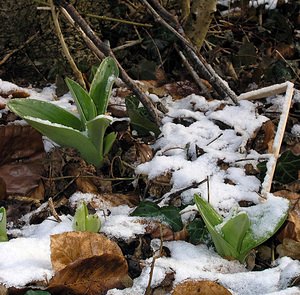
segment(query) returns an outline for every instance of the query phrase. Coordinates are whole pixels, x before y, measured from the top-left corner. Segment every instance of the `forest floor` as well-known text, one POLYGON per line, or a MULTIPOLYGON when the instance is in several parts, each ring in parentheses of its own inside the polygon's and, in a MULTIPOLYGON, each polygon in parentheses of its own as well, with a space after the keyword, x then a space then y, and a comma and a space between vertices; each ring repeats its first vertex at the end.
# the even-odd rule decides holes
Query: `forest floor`
POLYGON ((117 138, 102 168, 98 169, 84 161, 75 149, 60 147, 36 131, 7 108, 7 102, 16 98, 32 98, 50 102, 78 115, 74 100, 69 92, 57 97, 55 85, 39 89, 29 87, 23 88, 7 81, 0 80, 0 205, 6 208, 8 241, 0 242, 0 294, 71 294, 237 294, 241 295, 254 294, 300 294, 299 282, 300 274, 300 190, 299 181, 300 153, 300 137, 299 44, 299 20, 290 23, 293 5, 266 11, 260 28, 253 21, 241 22, 238 15, 231 18, 227 15, 216 20, 204 49, 213 46, 212 50, 204 52, 207 59, 239 95, 239 104, 235 105, 231 101, 202 97, 190 78, 181 81, 164 83, 152 80, 138 82, 156 106, 165 111, 159 130, 149 123, 140 105, 132 100, 131 104, 124 102, 129 92, 125 87, 114 87, 108 109, 113 118, 111 129, 117 132, 117 138), (223 219, 215 228, 218 233, 227 221, 241 213, 249 216, 251 232, 257 243, 243 261, 219 255, 210 229, 195 203, 194 195, 199 195, 210 203, 223 219), (97 214, 101 221, 100 233, 74 231, 74 213, 84 200, 90 213, 97 214), (280 158, 276 157, 276 149, 280 150, 280 158), (276 171, 271 169, 277 159, 276 171), (139 116, 145 116, 145 121, 141 122, 139 116), (222 34, 216 34, 222 28, 222 34))

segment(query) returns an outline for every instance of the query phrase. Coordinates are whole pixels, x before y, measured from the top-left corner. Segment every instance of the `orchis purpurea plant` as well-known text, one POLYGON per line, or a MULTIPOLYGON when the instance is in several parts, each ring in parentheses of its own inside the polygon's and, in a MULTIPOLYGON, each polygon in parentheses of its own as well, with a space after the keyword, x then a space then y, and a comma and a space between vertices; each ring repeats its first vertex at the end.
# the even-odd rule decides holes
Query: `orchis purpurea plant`
MULTIPOLYGON (((211 236, 216 249, 219 255, 229 259, 236 259, 243 263, 249 254, 251 250, 258 246, 273 236, 284 222, 287 216, 288 209, 288 205, 282 210, 282 214, 280 216, 269 228, 259 235, 255 233, 247 212, 243 211, 237 212, 233 212, 229 217, 225 218, 218 214, 214 208, 205 200, 195 193, 194 198, 195 202, 203 220, 211 236)), ((264 218, 261 216, 257 218, 264 218)))
POLYGON ((8 241, 6 226, 6 211, 4 207, 1 207, 0 210, 0 242, 7 241, 8 241))
POLYGON ((89 92, 84 89, 76 82, 68 78, 66 80, 67 85, 73 97, 80 116, 80 118, 65 110, 49 102, 33 99, 14 99, 8 102, 9 109, 25 120, 33 127, 46 136, 61 146, 73 147, 79 151, 83 159, 97 167, 101 167, 105 156, 110 150, 116 138, 116 133, 112 132, 106 135, 106 130, 111 122, 111 117, 105 115, 113 84, 119 73, 118 68, 113 58, 107 57, 102 61, 95 74, 89 92))
POLYGON ((82 202, 77 208, 75 212, 73 223, 73 229, 76 231, 86 231, 91 232, 98 233, 101 227, 101 221, 98 215, 96 214, 89 214, 88 211, 87 206, 85 202, 82 202))

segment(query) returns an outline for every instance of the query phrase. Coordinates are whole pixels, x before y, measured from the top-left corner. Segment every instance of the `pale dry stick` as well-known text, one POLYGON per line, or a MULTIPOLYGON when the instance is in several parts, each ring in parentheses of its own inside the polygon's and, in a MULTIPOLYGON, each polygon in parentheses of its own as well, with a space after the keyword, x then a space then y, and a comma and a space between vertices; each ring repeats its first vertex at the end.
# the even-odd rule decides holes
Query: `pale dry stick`
POLYGON ((83 76, 81 72, 78 68, 71 55, 67 45, 64 39, 60 26, 57 13, 56 14, 56 9, 53 3, 53 0, 49 0, 53 22, 54 24, 56 34, 60 42, 63 52, 73 71, 75 76, 79 83, 83 88, 86 88, 85 82, 83 76))
POLYGON ((105 16, 101 16, 93 14, 87 14, 83 14, 88 17, 95 18, 103 20, 109 21, 131 25, 145 27, 150 27, 148 28, 154 27, 150 24, 145 24, 132 21, 131 21, 115 18, 105 16))
POLYGON ((287 82, 285 82, 283 83, 265 87, 260 89, 254 90, 248 92, 242 93, 242 94, 238 96, 238 100, 257 100, 275 95, 277 95, 285 92, 287 88, 287 82))
POLYGON ((113 48, 112 51, 115 52, 126 49, 127 48, 137 45, 142 43, 142 40, 131 40, 133 41, 128 41, 122 45, 118 46, 113 48))
POLYGON ((149 276, 148 284, 144 295, 151 295, 152 292, 151 285, 156 260, 157 259, 161 257, 162 257, 163 245, 163 233, 162 226, 160 223, 160 244, 159 253, 158 255, 154 255, 153 258, 151 265, 149 276))
POLYGON ((48 203, 49 209, 52 215, 56 220, 56 221, 60 223, 61 222, 62 222, 61 218, 59 216, 56 211, 53 201, 54 200, 50 197, 48 200, 48 203))
POLYGON ((278 158, 279 157, 280 149, 284 135, 285 130, 289 114, 292 99, 294 91, 294 84, 290 82, 286 82, 284 83, 275 85, 256 90, 241 94, 238 98, 240 100, 244 99, 249 100, 253 99, 255 100, 271 96, 280 94, 285 92, 284 102, 277 130, 272 147, 272 153, 267 163, 267 170, 266 175, 263 182, 262 187, 261 193, 264 198, 266 198, 266 195, 270 192, 278 158))
POLYGON ((60 8, 61 11, 64 16, 67 20, 81 35, 87 46, 92 52, 100 61, 104 59, 105 57, 105 56, 95 45, 86 35, 83 30, 79 27, 68 13, 64 8, 60 8))
POLYGON ((121 77, 126 84, 133 92, 144 106, 147 110, 153 121, 159 126, 161 121, 161 119, 158 114, 158 110, 155 107, 152 102, 149 98, 138 86, 135 81, 131 79, 127 73, 116 58, 114 54, 109 45, 104 42, 98 37, 87 23, 77 11, 71 4, 64 0, 55 0, 56 5, 65 9, 70 16, 73 20, 82 30, 85 34, 98 49, 106 56, 111 56, 115 61, 118 66, 120 71, 121 77))
POLYGON ((185 51, 187 55, 190 60, 190 64, 193 64, 197 72, 201 73, 204 79, 208 80, 213 87, 220 96, 225 99, 231 99, 236 105, 238 102, 236 94, 232 91, 228 85, 214 70, 206 61, 202 55, 196 50, 186 37, 183 29, 175 17, 171 14, 156 0, 140 0, 150 11, 154 17, 156 21, 160 23, 168 29, 180 40, 185 51), (148 3, 151 2, 152 6, 148 3))

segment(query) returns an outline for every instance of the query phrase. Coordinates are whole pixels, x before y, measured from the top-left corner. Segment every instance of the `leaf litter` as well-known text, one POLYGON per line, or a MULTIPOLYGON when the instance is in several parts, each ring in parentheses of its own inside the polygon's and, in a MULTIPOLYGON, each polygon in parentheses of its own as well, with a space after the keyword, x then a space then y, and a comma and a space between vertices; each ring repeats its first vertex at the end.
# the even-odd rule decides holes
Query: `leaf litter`
MULTIPOLYGON (((233 207, 239 207, 240 202, 249 202, 255 206, 243 209, 254 215, 265 214, 262 224, 256 225, 258 236, 262 226, 268 227, 272 222, 272 218, 279 218, 288 202, 269 194, 267 203, 263 201, 260 195, 261 183, 255 176, 245 174, 245 164, 255 165, 267 156, 246 147, 253 134, 268 118, 257 113, 258 103, 242 101, 240 106, 232 106, 224 101, 207 101, 199 95, 192 95, 177 101, 172 101, 171 97, 164 98, 164 103, 169 110, 163 121, 161 133, 153 147, 156 153, 152 160, 136 167, 136 174, 143 174, 147 182, 170 173, 170 191, 161 195, 147 195, 153 199, 161 200, 160 205, 172 202, 172 193, 201 182, 209 176, 209 189, 206 182, 196 187, 181 192, 182 206, 190 203, 195 192, 206 198, 225 218, 233 207), (220 159, 228 166, 223 170, 219 165, 220 159), (225 179, 231 181, 226 184, 225 179)), ((163 244, 171 251, 169 256, 158 256, 155 261, 151 282, 152 289, 158 286, 164 281, 167 273, 174 272, 173 285, 192 279, 216 281, 234 294, 297 294, 300 289, 291 285, 294 278, 300 275, 300 262, 284 256, 274 261, 272 267, 258 272, 248 271, 245 265, 222 258, 211 247, 204 244, 195 245, 182 241, 170 241, 163 244)), ((11 227, 8 232, 12 238, 6 243, 0 243, 0 282, 8 287, 21 287, 36 282, 42 282, 46 285, 55 273, 51 264, 50 237, 54 235, 72 231, 72 215, 60 215, 62 222, 58 223, 51 217, 39 224, 29 224, 31 212, 22 218, 25 225, 19 228, 11 227)), ((102 203, 94 208, 104 224, 100 231, 112 239, 122 240, 128 243, 147 232, 147 224, 142 217, 129 216, 133 209, 125 205, 114 206, 102 203)), ((111 289, 106 294, 143 294, 148 283, 153 260, 150 256, 143 258, 141 274, 133 280, 133 286, 121 290, 111 289)), ((83 200, 89 203, 97 202, 97 194, 75 192, 69 200, 73 206, 83 200)), ((54 87, 49 87, 38 93, 33 89, 27 90, 35 98, 48 100, 54 97, 54 87)), ((74 112, 71 97, 67 94, 54 102, 74 112)), ((153 253, 159 250, 161 241, 153 239, 150 244, 153 253)), ((87 266, 77 261, 79 268, 87 266)), ((97 258, 92 265, 99 265, 97 258)), ((147 217, 149 223, 154 217, 147 217)), ((276 96, 277 101, 284 97, 276 96)), ((287 241, 282 245, 287 248, 287 241)), ((1 114, 7 111, 2 109, 1 114)), ((4 88, 8 86, 4 83, 4 88)))

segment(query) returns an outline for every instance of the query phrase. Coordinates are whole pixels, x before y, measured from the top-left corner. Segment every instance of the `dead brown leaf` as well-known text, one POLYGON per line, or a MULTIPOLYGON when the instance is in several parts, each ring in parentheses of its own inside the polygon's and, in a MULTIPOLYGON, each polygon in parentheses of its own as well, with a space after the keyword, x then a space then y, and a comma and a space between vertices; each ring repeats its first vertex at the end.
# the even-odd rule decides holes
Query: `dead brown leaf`
POLYGON ((77 260, 69 264, 64 268, 56 273, 54 277, 51 279, 48 290, 53 294, 77 294, 97 295, 106 294, 109 289, 115 288, 122 289, 128 286, 128 269, 126 261, 123 256, 110 253, 106 253, 99 256, 93 256, 86 258, 77 260))
POLYGON ((231 293, 224 287, 214 282, 210 281, 186 281, 176 286, 172 294, 173 295, 226 295, 230 295, 231 293))
POLYGON ((276 249, 281 258, 283 256, 288 256, 294 259, 300 259, 300 242, 293 240, 294 239, 285 238, 282 244, 278 245, 276 249))
POLYGON ((270 153, 272 152, 272 147, 274 139, 275 133, 275 128, 274 124, 271 120, 267 120, 269 121, 264 122, 260 128, 254 133, 253 137, 247 145, 254 149, 258 152, 261 153, 267 152, 270 153))
POLYGON ((161 239, 164 241, 184 240, 187 240, 188 236, 188 232, 185 228, 180 231, 176 232, 175 232, 168 226, 160 222, 156 221, 151 221, 146 227, 146 233, 150 234, 152 239, 159 238, 157 239, 161 239))
POLYGON ((0 126, 0 176, 6 184, 6 190, 8 194, 14 194, 25 195, 33 191, 39 184, 42 173, 43 175, 44 168, 42 159, 45 157, 44 146, 42 140, 41 134, 29 126, 15 125, 9 125, 5 126, 0 126))
POLYGON ((13 98, 25 98, 30 96, 30 94, 23 90, 19 89, 14 89, 16 90, 2 91, 0 92, 0 96, 6 98, 10 97, 9 96, 13 98))
POLYGON ((280 232, 278 236, 278 239, 282 241, 285 239, 292 239, 300 243, 300 194, 284 190, 274 192, 274 196, 275 195, 287 198, 290 202, 291 206, 287 220, 288 221, 284 227, 280 232))
POLYGON ((113 193, 107 193, 103 194, 96 194, 91 203, 91 206, 96 209, 101 208, 105 208, 110 206, 114 207, 122 205, 127 205, 130 207, 134 207, 138 205, 140 201, 139 195, 134 193, 129 194, 113 193))
POLYGON ((52 266, 55 271, 56 272, 61 270, 69 264, 74 262, 79 259, 84 259, 95 256, 100 256, 104 254, 112 254, 123 257, 122 251, 117 244, 106 237, 102 234, 87 232, 65 232, 65 233, 53 235, 51 237, 51 258, 52 266))

